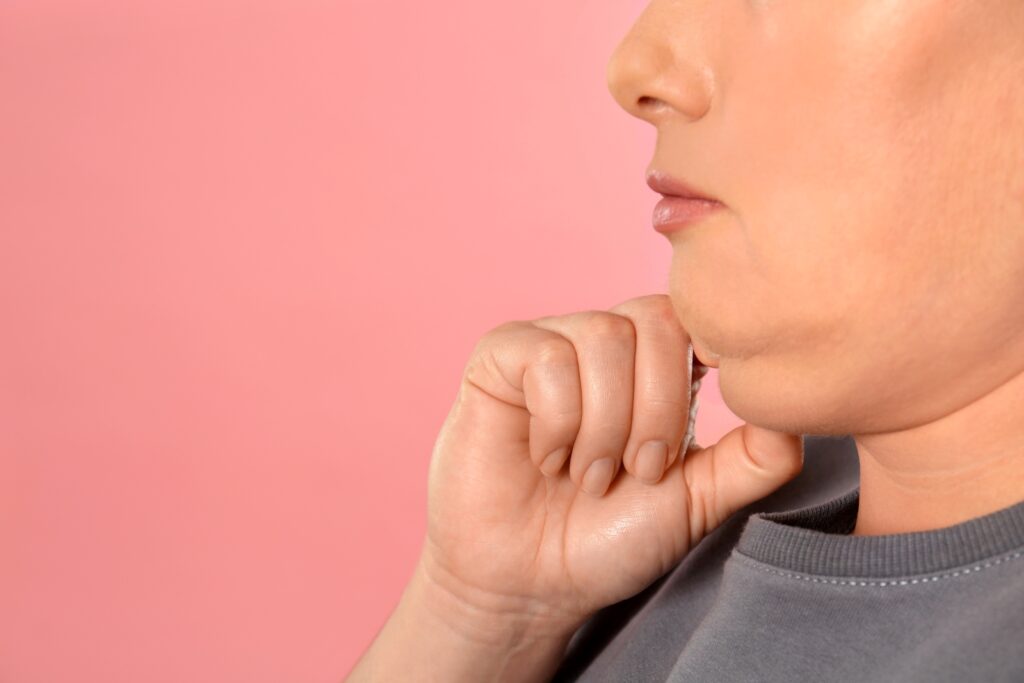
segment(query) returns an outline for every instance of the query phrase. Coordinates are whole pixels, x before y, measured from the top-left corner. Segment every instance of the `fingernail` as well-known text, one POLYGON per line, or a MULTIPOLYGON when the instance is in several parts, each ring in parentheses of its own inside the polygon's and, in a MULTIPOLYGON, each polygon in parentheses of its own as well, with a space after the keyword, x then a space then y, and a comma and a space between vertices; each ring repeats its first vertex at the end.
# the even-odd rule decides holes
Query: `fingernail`
POLYGON ((648 441, 641 446, 635 459, 635 468, 637 477, 647 483, 656 483, 663 474, 668 456, 668 444, 663 441, 648 441))
POLYGON ((611 482, 612 477, 614 473, 614 461, 610 458, 601 458, 591 464, 585 473, 582 482, 582 487, 586 492, 596 496, 600 496, 604 494, 611 482))
POLYGON ((561 468, 568 450, 568 446, 564 446, 550 453, 543 461, 539 467, 543 474, 550 476, 555 476, 561 468))

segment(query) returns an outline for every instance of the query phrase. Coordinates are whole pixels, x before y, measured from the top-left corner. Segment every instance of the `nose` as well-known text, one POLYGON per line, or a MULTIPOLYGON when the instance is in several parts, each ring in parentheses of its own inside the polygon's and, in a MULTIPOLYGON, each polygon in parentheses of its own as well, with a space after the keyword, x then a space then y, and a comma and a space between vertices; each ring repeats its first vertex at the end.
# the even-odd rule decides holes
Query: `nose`
POLYGON ((644 11, 614 50, 606 68, 607 85, 612 96, 625 111, 656 126, 670 119, 682 116, 690 121, 701 118, 710 107, 714 85, 714 74, 700 46, 710 38, 700 33, 710 24, 696 16, 697 7, 706 3, 662 2, 654 0, 644 11))

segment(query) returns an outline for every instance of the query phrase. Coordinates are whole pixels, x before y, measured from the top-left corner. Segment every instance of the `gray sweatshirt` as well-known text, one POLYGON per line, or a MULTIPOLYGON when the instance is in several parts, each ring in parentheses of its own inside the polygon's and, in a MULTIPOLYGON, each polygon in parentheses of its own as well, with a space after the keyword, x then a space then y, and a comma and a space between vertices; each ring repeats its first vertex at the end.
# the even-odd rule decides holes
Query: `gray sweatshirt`
POLYGON ((600 610, 574 634, 554 681, 668 681, 674 683, 751 681, 795 683, 837 681, 1024 682, 1024 490, 1018 503, 956 525, 928 531, 878 536, 850 536, 858 513, 859 463, 853 438, 804 435, 805 463, 801 474, 770 495, 735 513, 704 539, 677 566, 637 595, 600 610))

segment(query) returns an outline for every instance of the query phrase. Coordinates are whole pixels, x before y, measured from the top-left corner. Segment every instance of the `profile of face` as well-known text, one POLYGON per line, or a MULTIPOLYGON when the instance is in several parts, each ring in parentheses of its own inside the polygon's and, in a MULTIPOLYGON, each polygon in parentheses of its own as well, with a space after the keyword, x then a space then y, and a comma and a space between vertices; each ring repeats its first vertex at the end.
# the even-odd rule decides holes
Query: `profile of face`
POLYGON ((1024 371, 1024 2, 1014 0, 652 0, 612 54, 607 73, 611 94, 625 110, 657 127, 657 147, 648 169, 658 169, 721 201, 725 207, 668 236, 673 248, 669 295, 700 361, 718 369, 723 400, 738 417, 789 433, 863 434, 906 429, 940 418, 1024 371))

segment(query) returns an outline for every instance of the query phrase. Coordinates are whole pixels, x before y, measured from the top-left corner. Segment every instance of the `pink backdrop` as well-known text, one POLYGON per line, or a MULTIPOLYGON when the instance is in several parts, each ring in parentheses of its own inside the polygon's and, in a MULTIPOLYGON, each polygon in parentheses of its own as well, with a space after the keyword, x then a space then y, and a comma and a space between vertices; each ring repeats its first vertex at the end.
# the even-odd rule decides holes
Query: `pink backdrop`
MULTIPOLYGON (((644 3, 531 0, 508 4, 473 1, 123 0, 6 0, 0 6, 0 533, 0 680, 5 683, 227 681, 339 681, 380 628, 408 579, 425 528, 426 474, 431 449, 475 339, 501 321, 611 306, 633 296, 666 290, 670 247, 648 224, 656 195, 642 183, 656 131, 618 109, 605 87, 606 62, 644 3)), ((721 403, 714 371, 704 385, 698 440, 704 444, 740 423, 721 403)))

